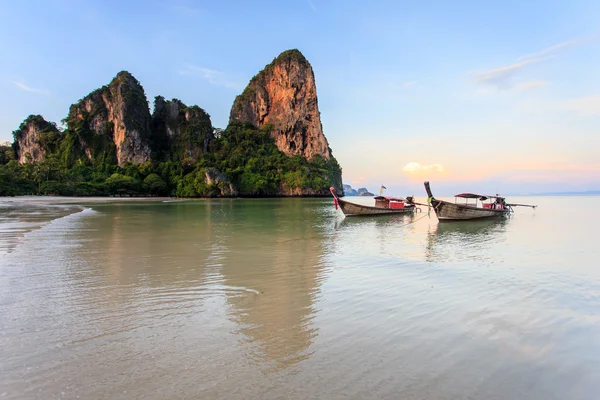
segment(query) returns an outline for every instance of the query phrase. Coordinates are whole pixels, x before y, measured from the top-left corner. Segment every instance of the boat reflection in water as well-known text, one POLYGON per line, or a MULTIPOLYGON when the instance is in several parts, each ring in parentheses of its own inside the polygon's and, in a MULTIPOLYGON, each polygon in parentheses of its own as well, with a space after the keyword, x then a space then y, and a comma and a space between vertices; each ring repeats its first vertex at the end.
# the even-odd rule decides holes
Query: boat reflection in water
POLYGON ((503 262, 501 247, 507 240, 506 232, 510 219, 489 219, 487 220, 459 221, 452 221, 430 226, 427 235, 427 241, 425 249, 425 260, 432 262, 448 262, 465 261, 492 262, 496 263, 503 262), (492 251, 496 248, 500 251, 492 251))
POLYGON ((408 214, 390 214, 386 215, 381 218, 346 218, 342 217, 335 219, 334 224, 335 229, 339 229, 342 227, 355 227, 363 229, 370 228, 396 228, 413 223, 419 218, 423 216, 422 213, 410 213, 408 214))

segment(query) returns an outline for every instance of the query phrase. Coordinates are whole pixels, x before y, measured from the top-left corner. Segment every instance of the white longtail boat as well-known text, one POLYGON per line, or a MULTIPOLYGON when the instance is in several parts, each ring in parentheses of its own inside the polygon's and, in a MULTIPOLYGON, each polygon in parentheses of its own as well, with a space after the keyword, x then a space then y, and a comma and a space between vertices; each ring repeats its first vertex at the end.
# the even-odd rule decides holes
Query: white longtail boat
POLYGON ((521 204, 508 204, 504 197, 478 194, 472 193, 463 193, 455 195, 455 203, 436 199, 433 195, 430 188, 429 182, 424 182, 425 187, 428 197, 428 202, 433 208, 437 216, 440 221, 457 220, 469 220, 502 217, 510 215, 513 211, 512 207, 521 206, 536 208, 538 206, 521 204))
POLYGON ((374 197, 375 202, 375 206, 371 206, 363 205, 351 202, 338 198, 333 187, 329 189, 334 198, 334 203, 336 210, 339 207, 346 216, 368 216, 411 213, 415 211, 416 207, 412 197, 402 198, 382 196, 378 196, 374 197))

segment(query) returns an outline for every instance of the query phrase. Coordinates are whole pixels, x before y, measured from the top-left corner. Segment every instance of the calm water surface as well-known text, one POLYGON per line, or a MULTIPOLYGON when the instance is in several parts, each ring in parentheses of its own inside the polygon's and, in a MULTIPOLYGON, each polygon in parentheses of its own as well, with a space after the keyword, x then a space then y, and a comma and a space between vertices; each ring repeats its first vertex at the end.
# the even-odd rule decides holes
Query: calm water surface
POLYGON ((343 218, 328 199, 238 200, 56 204, 18 199, 0 199, 0 399, 144 399, 149 398, 200 399, 598 399, 600 383, 600 196, 515 198, 511 200, 540 204, 538 210, 520 209, 510 220, 437 224, 436 216, 343 218))

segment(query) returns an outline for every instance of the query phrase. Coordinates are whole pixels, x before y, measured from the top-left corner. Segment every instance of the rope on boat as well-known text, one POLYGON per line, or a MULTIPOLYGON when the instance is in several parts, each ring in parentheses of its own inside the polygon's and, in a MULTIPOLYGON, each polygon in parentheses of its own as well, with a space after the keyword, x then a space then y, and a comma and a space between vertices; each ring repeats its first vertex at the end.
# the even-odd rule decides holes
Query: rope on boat
MULTIPOLYGON (((413 202, 413 204, 422 206, 427 207, 428 211, 427 215, 430 215, 431 209, 432 207, 430 203, 431 198, 428 198, 428 204, 419 203, 417 202, 413 202)), ((420 213, 421 212, 423 211, 421 209, 417 207, 417 209, 420 213)), ((414 222, 416 222, 415 220, 414 222)))
POLYGON ((425 204, 416 202, 414 202, 414 204, 423 206, 427 207, 431 207, 430 206, 429 204, 425 204))
POLYGON ((402 227, 410 225, 417 222, 422 219, 428 216, 429 216, 429 212, 428 214, 424 214, 420 217, 410 222, 400 225, 398 226, 402 227))

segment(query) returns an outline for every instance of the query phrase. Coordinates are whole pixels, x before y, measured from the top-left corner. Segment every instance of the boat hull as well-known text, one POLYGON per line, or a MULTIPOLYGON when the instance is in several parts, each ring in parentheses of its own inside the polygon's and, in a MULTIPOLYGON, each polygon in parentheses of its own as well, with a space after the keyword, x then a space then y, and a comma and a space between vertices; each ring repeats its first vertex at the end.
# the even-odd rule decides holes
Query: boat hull
POLYGON ((406 206, 401 209, 394 209, 380 208, 376 207, 357 204, 338 199, 339 206, 343 213, 347 216, 373 216, 380 215, 401 214, 405 214, 412 213, 416 207, 412 206, 406 206))
POLYGON ((437 216, 440 221, 471 220, 493 218, 504 217, 506 216, 511 212, 507 209, 502 210, 492 209, 486 209, 472 206, 457 204, 440 200, 432 199, 431 204, 437 216))

